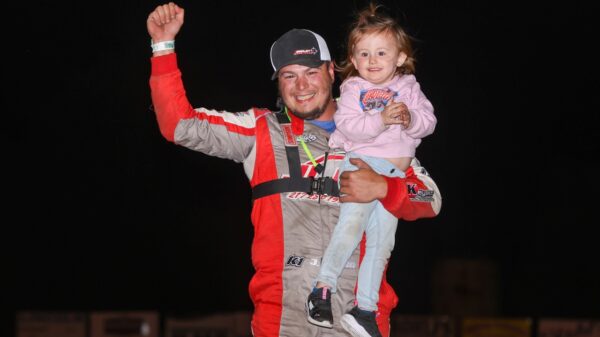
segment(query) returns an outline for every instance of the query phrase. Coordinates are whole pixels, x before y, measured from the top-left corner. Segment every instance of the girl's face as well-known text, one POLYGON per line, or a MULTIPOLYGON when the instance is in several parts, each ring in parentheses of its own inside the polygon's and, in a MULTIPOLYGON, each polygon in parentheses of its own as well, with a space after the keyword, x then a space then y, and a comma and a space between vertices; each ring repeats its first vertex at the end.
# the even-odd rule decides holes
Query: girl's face
POLYGON ((375 84, 382 84, 390 80, 394 77, 397 67, 401 66, 406 60, 407 56, 404 52, 400 52, 398 47, 396 41, 391 34, 383 33, 371 33, 362 37, 354 46, 351 61, 363 79, 375 84))

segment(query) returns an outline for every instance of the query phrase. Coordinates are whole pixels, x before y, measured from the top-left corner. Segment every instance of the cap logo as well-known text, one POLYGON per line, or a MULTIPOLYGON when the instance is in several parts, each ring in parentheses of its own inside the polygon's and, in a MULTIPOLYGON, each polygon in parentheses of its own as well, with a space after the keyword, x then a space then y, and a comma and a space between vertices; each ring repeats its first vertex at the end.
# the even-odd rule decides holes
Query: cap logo
POLYGON ((293 29, 284 34, 271 45, 270 56, 271 64, 274 70, 271 80, 277 79, 278 73, 281 68, 286 66, 295 64, 310 67, 318 67, 327 61, 331 61, 331 57, 327 45, 321 36, 311 31, 303 29, 293 29))
POLYGON ((318 53, 318 50, 314 47, 310 48, 312 49, 302 49, 294 51, 293 55, 313 55, 318 53))

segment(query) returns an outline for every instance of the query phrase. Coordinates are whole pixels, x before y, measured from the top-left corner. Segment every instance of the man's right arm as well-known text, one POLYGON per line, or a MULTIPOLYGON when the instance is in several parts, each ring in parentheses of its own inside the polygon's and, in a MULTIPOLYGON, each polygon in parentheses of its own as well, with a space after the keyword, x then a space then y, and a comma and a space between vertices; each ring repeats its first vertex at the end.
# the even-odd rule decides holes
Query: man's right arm
MULTIPOLYGON (((161 133, 168 140, 174 142, 174 136, 175 128, 180 119, 192 116, 193 110, 187 99, 183 85, 177 82, 181 82, 181 74, 178 68, 173 45, 172 49, 153 51, 152 66, 152 75, 150 79, 150 84, 154 109, 156 113, 161 133)), ((174 41, 184 22, 184 9, 171 2, 170 3, 157 6, 149 15, 146 23, 152 44, 163 43, 167 41, 174 41)))
MULTIPOLYGON (((152 100, 161 133, 166 139, 184 147, 210 155, 242 162, 247 158, 254 146, 255 118, 253 109, 246 112, 232 113, 201 108, 195 110, 188 101, 174 51, 161 55, 151 57, 152 69, 150 81, 152 100)), ((171 3, 167 5, 158 6, 150 15, 147 21, 148 31, 153 40, 157 39, 161 40, 175 37, 183 21, 183 10, 171 3)))

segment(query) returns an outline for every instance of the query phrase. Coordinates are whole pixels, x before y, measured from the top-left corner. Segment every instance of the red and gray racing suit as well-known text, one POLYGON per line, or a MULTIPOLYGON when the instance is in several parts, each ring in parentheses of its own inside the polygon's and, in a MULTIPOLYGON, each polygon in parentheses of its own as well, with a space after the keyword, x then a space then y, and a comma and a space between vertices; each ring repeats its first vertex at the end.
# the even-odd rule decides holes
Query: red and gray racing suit
MULTIPOLYGON (((336 196, 311 194, 303 192, 287 192, 268 195, 254 200, 251 218, 254 228, 252 247, 252 263, 256 271, 249 285, 249 292, 255 308, 251 325, 254 336, 261 337, 287 336, 292 337, 349 336, 339 325, 340 316, 354 306, 355 288, 362 249, 357 249, 348 262, 338 282, 338 290, 332 297, 332 308, 334 315, 334 329, 324 329, 308 323, 304 306, 319 268, 320 261, 338 218, 339 202, 336 196)), ((210 155, 241 162, 252 187, 264 182, 289 176, 290 172, 284 144, 284 134, 274 112, 253 108, 247 111, 233 113, 192 107, 186 97, 175 53, 152 58, 152 71, 150 82, 153 102, 161 132, 166 139, 182 146, 210 155)), ((386 208, 400 219, 409 220, 436 216, 441 206, 441 197, 435 184, 416 159, 406 173, 406 178, 388 178, 388 195, 381 201, 386 208)), ((329 133, 314 125, 292 117, 292 132, 302 138, 317 162, 323 163, 328 146, 329 133)), ((378 307, 378 323, 383 336, 389 336, 389 315, 397 303, 397 296, 384 277, 382 282, 378 307)), ((344 153, 329 152, 323 174, 337 180, 344 153)), ((299 149, 303 177, 315 176, 315 168, 304 151, 299 149)))

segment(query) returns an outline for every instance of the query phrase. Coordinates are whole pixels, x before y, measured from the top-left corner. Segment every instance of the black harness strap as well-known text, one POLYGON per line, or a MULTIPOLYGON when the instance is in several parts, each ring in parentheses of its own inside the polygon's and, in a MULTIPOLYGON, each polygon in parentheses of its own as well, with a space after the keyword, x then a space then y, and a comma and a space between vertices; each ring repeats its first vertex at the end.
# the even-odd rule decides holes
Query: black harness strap
MULTIPOLYGON (((289 192, 304 192, 310 194, 316 193, 321 194, 325 194, 335 196, 339 196, 339 190, 336 182, 330 177, 323 177, 315 179, 314 177, 302 177, 300 159, 298 147, 296 141, 285 141, 285 146, 290 176, 289 178, 282 178, 264 182, 256 185, 252 190, 252 199, 254 200, 268 195, 289 192)), ((285 137, 295 136, 291 133, 287 135, 283 129, 288 127, 291 131, 291 124, 285 113, 277 113, 276 115, 285 137)))
POLYGON ((259 198, 273 194, 288 192, 302 192, 311 193, 312 179, 304 178, 299 179, 284 178, 268 181, 264 182, 257 185, 252 189, 252 199, 255 200, 259 198))

